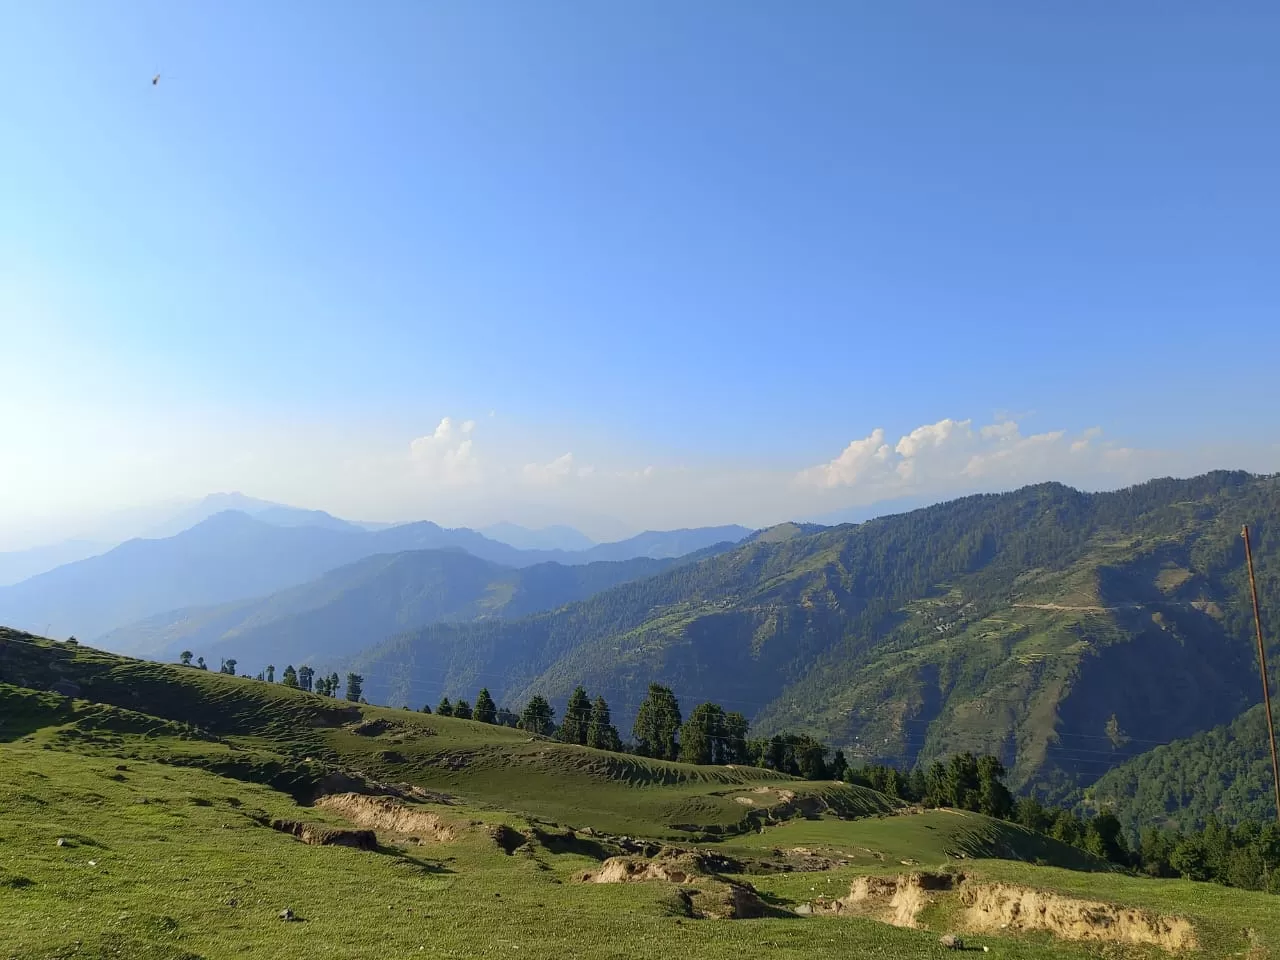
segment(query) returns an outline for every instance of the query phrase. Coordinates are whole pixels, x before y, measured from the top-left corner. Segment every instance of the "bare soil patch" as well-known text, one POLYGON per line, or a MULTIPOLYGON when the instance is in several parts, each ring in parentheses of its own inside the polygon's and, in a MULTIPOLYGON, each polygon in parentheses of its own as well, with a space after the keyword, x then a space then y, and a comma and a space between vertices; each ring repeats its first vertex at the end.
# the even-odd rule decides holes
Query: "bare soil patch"
POLYGON ((346 846, 364 850, 377 850, 376 834, 371 830, 336 828, 325 825, 307 823, 300 821, 284 819, 276 819, 269 822, 272 829, 289 834, 308 844, 315 845, 333 845, 346 846))
POLYGON ((847 896, 833 900, 819 898, 798 912, 866 916, 898 927, 921 927, 920 913, 943 895, 957 890, 962 908, 957 920, 962 929, 973 932, 1000 933, 1045 932, 1065 940, 1156 946, 1172 952, 1195 950, 1199 944, 1192 924, 1183 917, 1161 915, 1148 910, 1076 898, 1051 892, 997 883, 979 883, 960 874, 918 872, 906 875, 856 877, 847 896))
POLYGON ((678 893, 690 917, 701 919, 749 919, 779 913, 768 906, 750 885, 737 881, 731 881, 707 872, 708 863, 698 854, 691 852, 677 852, 672 855, 653 859, 627 856, 612 857, 605 861, 598 871, 582 874, 581 881, 589 883, 665 882, 680 886, 678 893))
POLYGON ((1170 951, 1194 950, 1198 945, 1194 928, 1185 918, 1159 915, 1151 911, 1095 901, 1077 899, 1035 889, 997 884, 971 884, 962 889, 961 900, 965 907, 964 922, 972 930, 1045 931, 1064 939, 1159 946, 1170 951))
POLYGON ((397 801, 388 797, 370 796, 354 793, 342 793, 316 799, 315 806, 334 812, 361 827, 413 837, 422 842, 428 840, 445 842, 455 839, 454 827, 435 814, 397 801))

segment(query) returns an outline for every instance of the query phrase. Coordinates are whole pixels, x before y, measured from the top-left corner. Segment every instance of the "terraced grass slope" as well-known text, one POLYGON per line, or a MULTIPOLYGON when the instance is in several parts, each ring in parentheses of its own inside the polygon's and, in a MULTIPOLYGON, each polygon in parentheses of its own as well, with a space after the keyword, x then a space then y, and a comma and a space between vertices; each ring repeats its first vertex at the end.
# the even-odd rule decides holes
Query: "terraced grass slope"
POLYGON ((603 958, 880 956, 888 959, 945 956, 937 938, 953 930, 1004 958, 1165 957, 1160 949, 976 926, 964 898, 976 891, 1027 889, 1051 905, 1103 900, 1123 911, 1183 925, 1201 958, 1268 957, 1280 949, 1280 915, 1270 897, 1213 886, 1117 876, 1043 838, 971 814, 900 813, 880 795, 831 784, 804 784, 764 772, 655 763, 559 745, 477 723, 339 703, 256 681, 137 661, 3 630, 0 641, 0 951, 15 960, 60 957, 214 960, 233 957, 342 958, 518 956, 603 958), (871 908, 820 916, 813 906, 839 897, 863 876, 939 869, 963 872, 963 885, 894 910, 913 926, 896 927, 871 908), (671 825, 676 814, 700 819, 698 834, 671 825), (41 688, 55 682, 80 686, 74 699, 41 688), (1026 863, 1060 856, 1075 872, 1026 863), (653 840, 662 834, 682 837, 678 849, 653 840))
POLYGON ((911 766, 963 750, 996 753, 1013 772, 1014 785, 1064 797, 1152 745, 1229 722, 1257 696, 1239 529, 1245 520, 1253 526, 1265 608, 1280 608, 1280 482, 1241 473, 1216 473, 1189 480, 1162 480, 1114 493, 1087 494, 1051 483, 1001 495, 973 497, 855 526, 814 531, 790 526, 761 534, 729 553, 614 589, 555 612, 506 623, 431 626, 391 640, 356 661, 372 699, 433 703, 442 695, 471 697, 481 684, 511 703, 539 691, 560 704, 579 682, 608 699, 622 728, 630 724, 648 681, 667 683, 687 707, 707 699, 747 713, 758 731, 807 731, 861 759, 911 766))
POLYGON ((724 850, 758 854, 771 849, 804 850, 807 854, 859 867, 934 866, 953 860, 997 859, 1054 865, 1073 870, 1115 872, 1115 868, 1083 851, 1011 823, 964 811, 936 809, 848 820, 828 819, 795 819, 755 834, 749 834, 727 840, 722 846, 724 850))
POLYGON ((793 816, 804 810, 853 815, 894 810, 896 802, 857 786, 803 782, 767 770, 668 763, 559 743, 517 730, 451 718, 352 704, 250 679, 127 658, 81 646, 53 642, 0 629, 0 740, 56 726, 58 741, 85 751, 127 752, 129 756, 195 766, 231 777, 268 784, 308 800, 330 776, 340 773, 459 793, 478 806, 524 813, 575 826, 655 837, 715 837, 753 829, 762 821, 793 816), (59 683, 76 685, 75 701, 42 692, 59 683))

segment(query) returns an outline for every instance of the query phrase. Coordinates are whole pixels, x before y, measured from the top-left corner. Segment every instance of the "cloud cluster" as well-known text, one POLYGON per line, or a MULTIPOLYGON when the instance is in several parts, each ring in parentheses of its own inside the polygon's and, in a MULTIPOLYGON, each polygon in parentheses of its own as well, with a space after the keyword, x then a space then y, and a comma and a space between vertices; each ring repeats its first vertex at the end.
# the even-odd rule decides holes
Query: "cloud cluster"
POLYGON ((411 440, 409 447, 409 457, 418 475, 432 481, 451 486, 475 484, 483 478, 480 465, 474 454, 471 435, 475 427, 474 420, 467 420, 457 425, 447 416, 442 418, 433 433, 411 440))
POLYGON ((573 455, 570 451, 566 453, 544 464, 534 463, 528 463, 523 467, 522 476, 525 482, 539 486, 554 486, 573 474, 573 455))
POLYGON ((860 486, 889 496, 912 491, 924 492, 982 485, 1003 485, 1051 479, 1068 479, 1087 472, 1108 471, 1124 465, 1134 452, 1101 441, 1101 429, 1094 427, 1072 438, 1064 430, 1024 435, 1015 421, 1005 420, 976 428, 971 420, 945 419, 918 427, 901 437, 892 448, 885 441, 885 430, 878 428, 865 438, 853 441, 833 460, 802 470, 796 478, 801 486, 831 489, 860 486))

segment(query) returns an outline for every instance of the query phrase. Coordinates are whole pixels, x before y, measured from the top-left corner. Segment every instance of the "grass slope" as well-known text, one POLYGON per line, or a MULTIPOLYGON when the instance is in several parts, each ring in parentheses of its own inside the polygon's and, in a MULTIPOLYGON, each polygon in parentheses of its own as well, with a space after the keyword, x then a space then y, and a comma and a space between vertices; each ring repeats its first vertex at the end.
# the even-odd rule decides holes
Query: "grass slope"
MULTIPOLYGON (((1205 885, 1066 871, 988 857, 1050 858, 1087 871, 1097 865, 1053 842, 978 816, 946 813, 887 815, 895 806, 871 791, 797 782, 767 772, 664 764, 561 745, 473 722, 339 703, 256 681, 143 662, 0 630, 0 933, 5 958, 216 960, 233 957, 340 958, 521 956, 602 958, 879 956, 889 958, 941 957, 938 934, 953 927, 954 902, 944 898, 925 911, 923 929, 900 929, 859 917, 797 918, 788 912, 822 892, 837 895, 861 872, 902 872, 901 859, 934 867, 959 861, 968 874, 1185 915, 1195 924, 1206 959, 1248 954, 1259 959, 1280 948, 1280 913, 1266 896, 1205 885), (588 884, 579 879, 613 851, 601 830, 623 830, 640 837, 671 835, 744 860, 795 847, 839 853, 846 865, 818 872, 746 875, 777 916, 735 921, 694 920, 676 883, 588 884), (376 850, 308 845, 268 826, 275 818, 340 829, 348 824, 306 800, 340 769, 353 784, 359 771, 450 792, 420 805, 443 830, 416 840, 380 830, 376 850), (717 842, 715 828, 767 807, 786 820, 763 818, 717 842), (81 686, 77 700, 43 691, 55 679, 81 686), (518 830, 521 846, 495 843, 493 828, 518 830), (689 816, 701 821, 697 833, 671 825, 689 816), (596 828, 576 835, 546 821, 596 828), (298 922, 278 919, 289 908, 298 922)), ((1003 958, 1095 957, 1098 946, 990 934, 976 939, 1003 958)), ((1153 956, 1150 951, 1107 947, 1110 957, 1153 956)))

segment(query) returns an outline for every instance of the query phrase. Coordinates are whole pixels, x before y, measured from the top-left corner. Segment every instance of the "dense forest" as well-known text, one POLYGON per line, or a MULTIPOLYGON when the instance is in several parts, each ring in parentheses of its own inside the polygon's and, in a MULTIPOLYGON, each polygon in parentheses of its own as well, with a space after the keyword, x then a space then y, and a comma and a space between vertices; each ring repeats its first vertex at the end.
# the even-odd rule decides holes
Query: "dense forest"
POLYGON ((1184 830, 1201 828, 1214 819, 1230 824, 1249 820, 1269 821, 1276 817, 1266 722, 1262 706, 1258 704, 1230 723, 1145 752, 1107 773, 1085 793, 1086 806, 1112 808, 1130 831, 1148 824, 1161 824, 1184 830))

